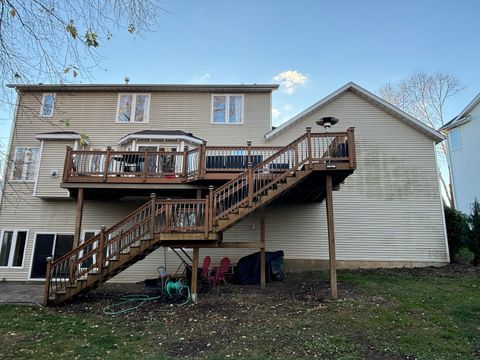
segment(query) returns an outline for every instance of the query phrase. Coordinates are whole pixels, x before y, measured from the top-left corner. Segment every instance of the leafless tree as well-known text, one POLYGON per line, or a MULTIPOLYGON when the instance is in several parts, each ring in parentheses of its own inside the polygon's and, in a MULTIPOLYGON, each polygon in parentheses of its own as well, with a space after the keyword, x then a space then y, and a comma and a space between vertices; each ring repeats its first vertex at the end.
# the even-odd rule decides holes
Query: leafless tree
MULTIPOLYGON (((449 100, 465 88, 456 77, 448 73, 438 72, 431 74, 420 71, 396 83, 388 83, 382 86, 379 91, 379 95, 385 100, 396 106, 434 129, 438 129, 446 123, 445 114, 445 108, 449 100)), ((437 155, 441 169, 446 169, 446 171, 439 171, 439 178, 449 204, 454 208, 454 202, 449 177, 450 171, 447 159, 448 155, 448 147, 446 142, 441 142, 437 147, 437 155)))
MULTIPOLYGON (((101 50, 115 34, 124 31, 135 36, 142 36, 156 27, 159 13, 164 10, 160 0, 0 0, 0 115, 0 126, 10 121, 13 113, 15 92, 5 86, 9 83, 62 83, 91 81, 91 70, 102 63, 101 50)), ((6 140, 0 138, 0 157, 5 169, 13 159, 7 159, 6 140)), ((53 128, 60 129, 68 127, 68 121, 51 124, 53 128)), ((38 109, 31 109, 32 119, 37 118, 38 109)), ((3 180, 8 184, 8 177, 3 180)))

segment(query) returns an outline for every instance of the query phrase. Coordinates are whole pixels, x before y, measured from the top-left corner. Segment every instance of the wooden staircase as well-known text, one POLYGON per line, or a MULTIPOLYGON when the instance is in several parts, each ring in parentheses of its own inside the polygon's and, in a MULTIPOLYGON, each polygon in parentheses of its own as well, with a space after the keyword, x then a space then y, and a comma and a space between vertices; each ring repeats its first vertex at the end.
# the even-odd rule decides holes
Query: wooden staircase
POLYGON ((254 167, 250 160, 247 170, 217 189, 210 188, 209 194, 203 199, 162 200, 155 197, 110 228, 102 227, 100 233, 58 259, 48 259, 45 289, 45 304, 58 304, 70 299, 81 293, 88 291, 105 282, 143 258, 161 246, 180 246, 200 247, 221 242, 224 232, 250 215, 257 209, 265 206, 300 184, 315 172, 331 172, 342 171, 344 178, 355 169, 355 156, 353 128, 344 133, 314 134, 307 128, 307 133, 303 135, 254 167))

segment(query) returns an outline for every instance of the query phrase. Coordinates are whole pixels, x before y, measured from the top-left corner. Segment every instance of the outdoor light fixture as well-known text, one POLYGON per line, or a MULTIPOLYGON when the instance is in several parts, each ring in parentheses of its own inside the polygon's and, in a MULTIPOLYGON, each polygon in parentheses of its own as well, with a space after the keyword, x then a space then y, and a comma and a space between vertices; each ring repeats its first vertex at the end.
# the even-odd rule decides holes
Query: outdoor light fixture
POLYGON ((329 128, 334 125, 338 123, 339 121, 337 118, 333 117, 324 117, 317 121, 316 120, 316 124, 324 127, 328 133, 329 128))
POLYGON ((316 120, 316 124, 325 128, 327 135, 327 158, 330 158, 330 142, 329 131, 330 127, 338 123, 339 121, 340 120, 334 117, 324 117, 317 121, 316 120))

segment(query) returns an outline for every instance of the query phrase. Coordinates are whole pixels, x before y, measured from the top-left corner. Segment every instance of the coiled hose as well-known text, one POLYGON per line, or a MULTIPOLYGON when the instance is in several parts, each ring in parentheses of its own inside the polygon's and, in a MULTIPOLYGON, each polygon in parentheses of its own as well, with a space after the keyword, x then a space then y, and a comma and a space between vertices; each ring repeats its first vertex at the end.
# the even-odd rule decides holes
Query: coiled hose
MULTIPOLYGON (((103 313, 107 315, 117 315, 131 312, 136 310, 145 304, 154 301, 159 300, 165 297, 164 295, 156 296, 151 296, 144 294, 129 294, 131 295, 126 295, 120 298, 120 302, 107 306, 103 308, 103 313), (136 305, 128 306, 130 304, 134 304, 136 305)), ((167 280, 162 290, 169 300, 173 300, 183 295, 186 296, 186 300, 182 303, 181 303, 176 306, 184 306, 191 302, 191 295, 190 288, 182 283, 181 280, 175 281, 167 280)))

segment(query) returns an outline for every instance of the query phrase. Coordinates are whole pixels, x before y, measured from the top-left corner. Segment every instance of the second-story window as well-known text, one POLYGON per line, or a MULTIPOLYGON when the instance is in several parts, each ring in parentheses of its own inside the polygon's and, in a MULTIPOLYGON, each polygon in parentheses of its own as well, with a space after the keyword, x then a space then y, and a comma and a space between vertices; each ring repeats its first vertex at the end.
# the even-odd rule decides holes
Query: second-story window
POLYGON ((212 95, 212 123, 217 124, 238 124, 243 123, 243 95, 212 95))
POLYGON ((42 98, 42 102, 40 114, 43 117, 49 117, 53 116, 54 107, 55 99, 55 94, 51 93, 44 93, 42 98))
POLYGON ((452 150, 452 151, 460 149, 462 146, 459 129, 457 128, 455 128, 450 131, 450 150, 452 150))
POLYGON ((35 179, 37 163, 39 148, 17 147, 15 151, 14 159, 12 176, 12 180, 34 181, 35 179))
POLYGON ((148 117, 150 94, 119 94, 118 101, 117 122, 128 123, 141 123, 148 122, 148 117))

